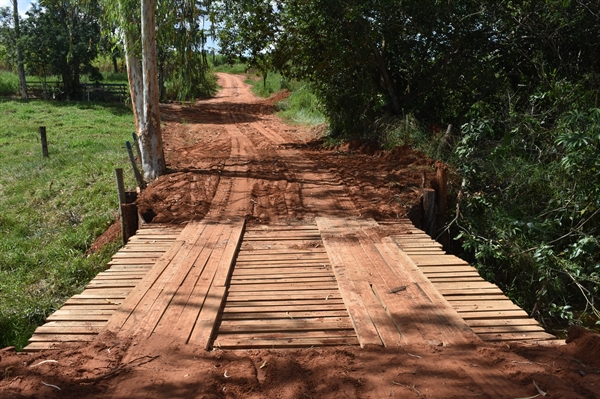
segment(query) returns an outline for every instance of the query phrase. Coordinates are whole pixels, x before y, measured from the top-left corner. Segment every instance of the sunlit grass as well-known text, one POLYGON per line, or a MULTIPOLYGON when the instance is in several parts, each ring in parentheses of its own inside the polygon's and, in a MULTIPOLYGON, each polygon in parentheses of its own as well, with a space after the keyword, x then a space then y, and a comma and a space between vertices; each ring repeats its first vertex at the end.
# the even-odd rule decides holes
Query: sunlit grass
MULTIPOLYGON (((106 262, 116 247, 109 248, 99 254, 85 257, 89 245, 118 217, 114 171, 116 167, 128 168, 128 156, 122 147, 134 129, 133 117, 128 109, 120 105, 79 103, 0 101, 0 347, 12 345, 22 348, 37 325, 69 297, 82 290, 86 283, 105 267, 106 262), (42 158, 38 128, 46 125, 49 151, 49 158, 42 158)), ((133 178, 127 173, 129 187, 133 187, 133 178)))

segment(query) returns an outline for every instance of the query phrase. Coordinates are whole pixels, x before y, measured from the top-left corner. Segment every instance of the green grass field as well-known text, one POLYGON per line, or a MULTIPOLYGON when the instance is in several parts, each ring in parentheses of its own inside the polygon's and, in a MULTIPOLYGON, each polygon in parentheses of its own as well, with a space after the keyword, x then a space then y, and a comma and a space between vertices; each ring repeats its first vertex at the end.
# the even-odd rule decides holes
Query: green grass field
POLYGON ((128 187, 134 187, 132 175, 124 145, 135 128, 131 111, 122 105, 87 103, 80 103, 0 101, 0 347, 11 345, 22 348, 37 325, 41 323, 69 297, 82 290, 86 283, 105 267, 107 260, 117 248, 117 244, 105 249, 101 253, 86 257, 85 253, 91 244, 118 216, 114 168, 124 167, 128 187), (42 158, 38 126, 46 126, 50 158, 42 158))

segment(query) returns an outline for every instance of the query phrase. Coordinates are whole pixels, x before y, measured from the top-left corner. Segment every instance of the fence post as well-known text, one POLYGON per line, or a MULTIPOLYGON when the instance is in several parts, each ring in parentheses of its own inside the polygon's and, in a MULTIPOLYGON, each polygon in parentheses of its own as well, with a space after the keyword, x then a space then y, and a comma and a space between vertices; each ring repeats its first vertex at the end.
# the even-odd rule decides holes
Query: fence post
POLYGON ((434 189, 429 188, 425 188, 423 191, 423 207, 424 211, 423 218, 423 226, 425 231, 430 237, 435 238, 433 236, 435 232, 436 210, 436 194, 434 189))
POLYGON ((46 131, 46 127, 42 126, 39 129, 40 136, 42 148, 42 153, 43 157, 49 157, 48 150, 47 140, 46 131))

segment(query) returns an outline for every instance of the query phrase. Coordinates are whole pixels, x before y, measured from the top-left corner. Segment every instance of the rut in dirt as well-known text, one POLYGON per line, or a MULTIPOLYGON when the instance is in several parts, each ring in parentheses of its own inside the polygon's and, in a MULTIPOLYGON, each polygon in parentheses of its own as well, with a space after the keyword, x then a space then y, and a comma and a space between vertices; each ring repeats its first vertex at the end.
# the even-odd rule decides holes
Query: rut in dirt
POLYGON ((166 105, 161 108, 164 124, 163 132, 166 158, 170 172, 153 183, 143 192, 138 201, 141 213, 149 216, 146 221, 165 223, 181 223, 206 217, 213 219, 244 217, 252 223, 270 224, 312 222, 316 216, 367 217, 379 219, 404 217, 419 197, 417 192, 425 174, 432 173, 432 161, 405 146, 387 154, 381 152, 371 155, 346 148, 324 150, 321 141, 309 128, 284 124, 274 114, 273 100, 264 100, 253 95, 241 75, 218 74, 222 89, 215 98, 196 102, 195 106, 166 105))

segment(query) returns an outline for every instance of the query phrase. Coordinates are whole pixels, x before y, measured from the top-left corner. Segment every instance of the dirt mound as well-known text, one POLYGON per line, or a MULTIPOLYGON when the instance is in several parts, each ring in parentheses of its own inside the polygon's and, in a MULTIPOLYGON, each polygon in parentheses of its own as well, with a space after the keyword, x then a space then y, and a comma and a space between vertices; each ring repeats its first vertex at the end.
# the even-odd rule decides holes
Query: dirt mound
POLYGON ((594 368, 600 373, 600 334, 597 333, 583 327, 573 325, 569 328, 567 341, 567 351, 575 358, 586 366, 594 368))

